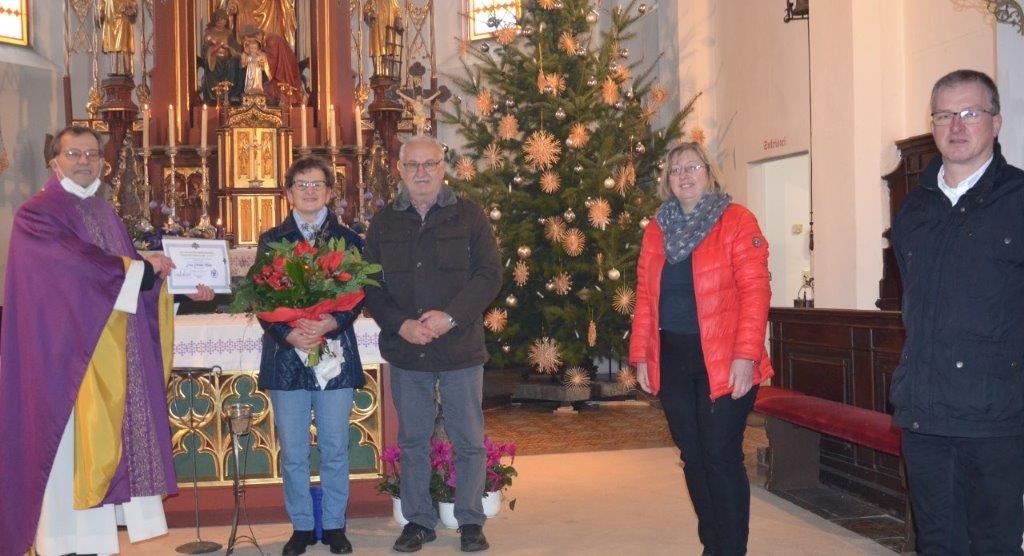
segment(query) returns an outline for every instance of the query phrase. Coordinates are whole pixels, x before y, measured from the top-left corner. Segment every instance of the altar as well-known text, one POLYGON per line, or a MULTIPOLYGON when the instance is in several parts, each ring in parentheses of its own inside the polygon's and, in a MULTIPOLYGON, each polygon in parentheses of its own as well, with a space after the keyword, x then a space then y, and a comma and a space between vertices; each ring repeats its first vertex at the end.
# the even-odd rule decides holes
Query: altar
MULTIPOLYGON (((199 378, 197 382, 179 375, 172 376, 168 389, 168 406, 174 462, 180 495, 164 501, 171 526, 188 524, 192 517, 193 457, 200 491, 199 497, 204 523, 225 523, 230 509, 230 490, 234 465, 230 434, 223 407, 232 403, 247 403, 253 406, 252 432, 246 441, 241 461, 247 486, 247 504, 252 521, 272 521, 285 519, 281 487, 279 448, 274 430, 273 409, 268 394, 256 389, 263 331, 257 320, 249 315, 223 314, 177 315, 175 322, 174 367, 213 367, 215 371, 199 378), (195 409, 190 411, 190 398, 194 395, 195 409), (197 432, 191 433, 190 420, 197 432)), ((354 324, 366 385, 356 391, 350 423, 349 449, 351 489, 349 515, 385 515, 391 502, 374 491, 381 474, 379 455, 383 446, 395 444, 396 431, 387 380, 386 367, 376 343, 380 330, 372 319, 361 317, 354 324)), ((311 475, 314 482, 318 480, 319 463, 315 425, 311 429, 311 475)))

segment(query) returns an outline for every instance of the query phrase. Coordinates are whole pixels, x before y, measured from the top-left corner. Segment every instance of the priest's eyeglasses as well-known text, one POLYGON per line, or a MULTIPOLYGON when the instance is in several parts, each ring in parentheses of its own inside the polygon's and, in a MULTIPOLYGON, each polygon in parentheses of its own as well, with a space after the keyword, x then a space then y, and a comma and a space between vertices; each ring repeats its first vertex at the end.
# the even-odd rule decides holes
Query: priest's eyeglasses
POLYGON ((431 172, 436 169, 443 160, 439 159, 437 160, 431 160, 420 162, 411 161, 401 163, 407 172, 413 173, 417 172, 422 167, 424 171, 431 172))
POLYGON ((977 124, 981 121, 983 114, 995 115, 992 111, 984 109, 969 108, 954 112, 947 111, 933 112, 931 118, 934 125, 939 126, 946 126, 951 125, 955 117, 959 117, 961 121, 964 125, 973 125, 977 124))
POLYGON ((69 149, 61 152, 65 155, 65 157, 73 161, 81 160, 84 157, 89 162, 95 162, 99 160, 101 156, 100 150, 91 150, 69 149))
POLYGON ((301 191, 311 190, 316 191, 320 191, 326 187, 326 180, 315 180, 313 181, 296 181, 292 184, 295 188, 301 191))
POLYGON ((684 174, 696 175, 707 165, 695 162, 682 166, 673 166, 669 168, 668 175, 672 177, 678 177, 684 174))

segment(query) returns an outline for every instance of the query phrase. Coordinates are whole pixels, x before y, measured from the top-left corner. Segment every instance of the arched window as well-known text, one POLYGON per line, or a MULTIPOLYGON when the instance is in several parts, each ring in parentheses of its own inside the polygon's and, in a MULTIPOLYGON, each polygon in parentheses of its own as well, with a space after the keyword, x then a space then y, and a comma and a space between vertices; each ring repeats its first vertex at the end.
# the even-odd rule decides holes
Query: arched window
POLYGON ((27 0, 0 0, 0 43, 5 43, 19 45, 23 46, 28 44, 28 13, 27 0))
POLYGON ((468 0, 468 8, 470 28, 470 40, 474 40, 491 37, 498 28, 516 25, 516 20, 521 13, 521 0, 468 0))

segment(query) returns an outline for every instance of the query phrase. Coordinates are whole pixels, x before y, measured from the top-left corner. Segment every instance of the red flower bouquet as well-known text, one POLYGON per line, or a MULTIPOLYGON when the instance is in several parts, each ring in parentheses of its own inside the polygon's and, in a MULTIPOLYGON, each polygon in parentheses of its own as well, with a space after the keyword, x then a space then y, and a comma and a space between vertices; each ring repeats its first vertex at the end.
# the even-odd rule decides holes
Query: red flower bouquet
MULTIPOLYGON (((249 312, 268 323, 287 323, 295 328, 299 319, 318 320, 324 314, 354 309, 364 297, 363 285, 378 285, 370 276, 382 270, 380 265, 365 262, 356 248, 347 248, 343 239, 334 238, 316 247, 305 241, 271 243, 269 252, 260 253, 242 284, 236 291, 231 307, 231 312, 249 312)), ((310 353, 306 364, 313 367, 319 362, 322 346, 310 353)))

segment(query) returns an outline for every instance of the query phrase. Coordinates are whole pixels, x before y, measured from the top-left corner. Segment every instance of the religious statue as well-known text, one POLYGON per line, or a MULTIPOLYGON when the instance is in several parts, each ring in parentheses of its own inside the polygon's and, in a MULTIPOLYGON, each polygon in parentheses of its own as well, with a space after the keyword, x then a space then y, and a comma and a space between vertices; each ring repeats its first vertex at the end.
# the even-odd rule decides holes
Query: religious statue
POLYGON ((368 0, 363 9, 363 20, 369 26, 368 43, 368 51, 374 66, 374 75, 383 76, 398 76, 401 66, 402 36, 404 32, 403 15, 397 0, 368 0))
POLYGON ((247 37, 244 41, 243 45, 244 51, 241 57, 241 63, 245 70, 244 88, 243 92, 247 95, 264 95, 263 80, 264 73, 268 78, 272 77, 267 57, 263 51, 261 45, 256 37, 247 37))
POLYGON ((102 52, 112 55, 112 74, 127 75, 133 75, 134 33, 134 25, 138 13, 137 0, 101 0, 98 14, 101 27, 101 42, 102 52))
POLYGON ((207 25, 203 35, 201 51, 202 59, 205 66, 202 89, 204 101, 211 102, 216 100, 214 89, 219 83, 230 82, 229 96, 235 98, 241 95, 243 80, 240 76, 239 67, 239 58, 241 49, 228 25, 229 21, 227 13, 223 10, 216 10, 213 14, 211 22, 207 25))
POLYGON ((235 16, 235 27, 236 39, 241 42, 250 29, 256 29, 282 37, 294 52, 297 25, 297 21, 294 0, 222 0, 221 7, 231 16, 235 16))
POLYGON ((441 94, 440 90, 435 91, 430 97, 424 98, 422 88, 415 87, 415 97, 408 96, 401 91, 396 91, 396 94, 404 100, 411 114, 415 135, 422 135, 429 127, 426 111, 434 99, 438 98, 441 94))
POLYGON ((255 37, 259 42, 268 63, 268 81, 264 87, 264 91, 269 101, 273 104, 277 104, 284 98, 286 102, 302 91, 302 81, 297 58, 292 48, 281 36, 254 28, 245 31, 244 37, 255 37))

